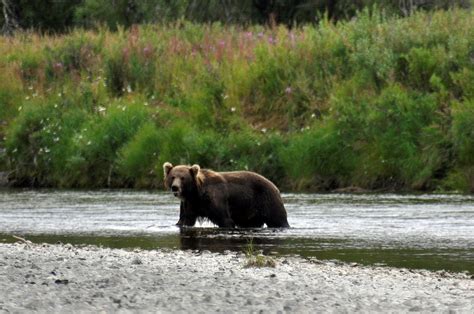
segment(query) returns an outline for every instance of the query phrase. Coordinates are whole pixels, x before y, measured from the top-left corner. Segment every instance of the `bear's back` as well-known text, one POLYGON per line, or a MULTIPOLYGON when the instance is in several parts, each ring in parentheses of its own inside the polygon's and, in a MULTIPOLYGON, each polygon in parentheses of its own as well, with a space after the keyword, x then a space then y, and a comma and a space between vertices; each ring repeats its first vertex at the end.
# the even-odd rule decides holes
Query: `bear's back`
POLYGON ((230 184, 245 185, 252 185, 253 188, 268 188, 275 192, 279 193, 278 189, 271 181, 260 175, 256 173, 249 171, 234 171, 230 172, 222 172, 218 173, 230 184))

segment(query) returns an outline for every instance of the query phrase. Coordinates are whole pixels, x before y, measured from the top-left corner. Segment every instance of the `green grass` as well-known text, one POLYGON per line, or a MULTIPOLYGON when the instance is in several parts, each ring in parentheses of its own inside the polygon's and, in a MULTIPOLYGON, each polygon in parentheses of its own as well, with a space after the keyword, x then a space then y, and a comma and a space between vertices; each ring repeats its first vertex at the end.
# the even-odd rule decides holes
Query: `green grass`
POLYGON ((288 29, 284 27, 225 27, 219 24, 203 25, 180 21, 175 24, 139 26, 113 33, 100 28, 96 31, 75 30, 64 36, 42 36, 32 33, 17 34, 14 38, 0 37, 0 146, 6 149, 0 168, 13 172, 13 184, 24 186, 81 187, 162 187, 161 166, 163 162, 199 164, 203 167, 224 170, 248 169, 262 173, 284 190, 327 190, 350 186, 379 190, 474 191, 474 144, 473 140, 474 66, 474 12, 467 10, 418 12, 407 18, 388 18, 379 12, 361 12, 356 19, 336 24, 324 20, 319 25, 288 29))
POLYGON ((244 267, 247 268, 252 268, 250 267, 259 268, 266 267, 275 268, 276 266, 276 262, 272 257, 266 256, 261 253, 257 253, 255 250, 253 243, 253 239, 250 239, 245 249, 246 262, 245 263, 244 267))

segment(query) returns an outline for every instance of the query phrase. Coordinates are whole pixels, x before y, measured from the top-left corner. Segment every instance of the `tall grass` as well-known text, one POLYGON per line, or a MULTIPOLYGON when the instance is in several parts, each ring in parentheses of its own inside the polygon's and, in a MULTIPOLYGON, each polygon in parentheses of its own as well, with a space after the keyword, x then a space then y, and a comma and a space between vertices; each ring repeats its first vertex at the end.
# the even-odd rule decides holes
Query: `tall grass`
POLYGON ((6 147, 6 158, 0 165, 5 170, 12 170, 11 180, 18 185, 77 187, 132 186, 151 187, 162 186, 160 166, 165 160, 175 163, 195 163, 218 170, 247 169, 261 172, 286 190, 328 190, 351 185, 371 189, 474 191, 474 147, 472 126, 474 122, 474 12, 463 10, 452 10, 447 12, 416 13, 407 18, 386 18, 382 12, 362 12, 353 20, 336 24, 324 20, 320 25, 289 29, 282 27, 225 27, 218 24, 199 25, 181 21, 168 25, 146 25, 112 33, 104 29, 94 32, 78 30, 62 37, 19 34, 12 38, 0 37, 0 84, 1 146, 6 147))

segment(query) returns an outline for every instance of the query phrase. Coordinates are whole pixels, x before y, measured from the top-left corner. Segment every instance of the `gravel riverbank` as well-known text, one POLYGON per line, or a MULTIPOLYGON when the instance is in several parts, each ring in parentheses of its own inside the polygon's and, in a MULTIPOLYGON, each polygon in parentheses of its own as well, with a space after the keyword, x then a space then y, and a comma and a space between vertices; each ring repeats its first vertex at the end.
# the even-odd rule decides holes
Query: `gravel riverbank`
POLYGON ((124 311, 183 312, 279 312, 355 312, 402 312, 411 311, 472 313, 474 309, 474 281, 470 275, 379 267, 371 267, 343 264, 290 257, 276 258, 276 268, 245 268, 246 256, 237 253, 219 254, 204 252, 153 250, 126 250, 102 248, 92 246, 78 247, 67 244, 50 245, 46 244, 16 243, 12 244, 0 244, 0 312, 96 312, 102 310, 108 312, 124 311))

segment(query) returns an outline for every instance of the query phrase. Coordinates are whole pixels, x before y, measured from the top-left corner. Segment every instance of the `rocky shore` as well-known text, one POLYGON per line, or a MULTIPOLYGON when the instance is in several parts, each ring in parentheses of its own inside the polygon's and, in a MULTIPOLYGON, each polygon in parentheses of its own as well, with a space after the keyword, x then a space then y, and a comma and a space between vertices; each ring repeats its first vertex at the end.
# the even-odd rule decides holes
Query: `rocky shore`
POLYGON ((194 312, 198 313, 221 312, 388 312, 441 312, 472 313, 474 309, 474 282, 471 275, 380 267, 372 267, 290 257, 275 258, 276 267, 246 268, 246 256, 240 253, 229 252, 225 254, 172 250, 128 250, 112 249, 89 246, 79 247, 68 244, 34 244, 25 241, 12 244, 0 244, 0 312, 143 312, 194 312))

